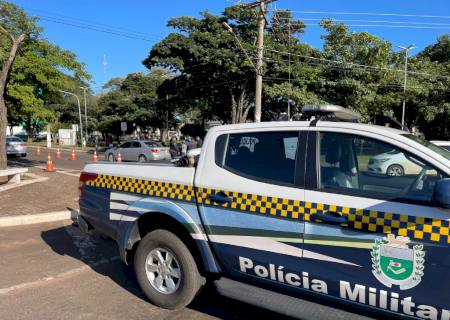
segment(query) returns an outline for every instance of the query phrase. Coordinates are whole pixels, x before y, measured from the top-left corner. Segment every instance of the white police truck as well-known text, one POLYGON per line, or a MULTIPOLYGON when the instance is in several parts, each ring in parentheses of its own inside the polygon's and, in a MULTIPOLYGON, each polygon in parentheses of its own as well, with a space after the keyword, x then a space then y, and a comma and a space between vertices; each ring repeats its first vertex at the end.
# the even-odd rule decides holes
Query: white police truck
POLYGON ((196 168, 141 164, 92 163, 86 165, 80 177, 80 205, 79 226, 85 231, 95 229, 116 240, 123 262, 133 264, 141 288, 151 302, 165 308, 174 309, 188 305, 207 281, 212 281, 221 294, 295 317, 320 319, 381 318, 389 317, 450 320, 450 152, 408 133, 392 128, 356 123, 357 114, 336 106, 308 106, 303 110, 307 120, 295 122, 272 122, 219 126, 208 130, 196 168), (395 164, 404 174, 390 174, 396 170, 376 170, 392 158, 398 159, 395 164))

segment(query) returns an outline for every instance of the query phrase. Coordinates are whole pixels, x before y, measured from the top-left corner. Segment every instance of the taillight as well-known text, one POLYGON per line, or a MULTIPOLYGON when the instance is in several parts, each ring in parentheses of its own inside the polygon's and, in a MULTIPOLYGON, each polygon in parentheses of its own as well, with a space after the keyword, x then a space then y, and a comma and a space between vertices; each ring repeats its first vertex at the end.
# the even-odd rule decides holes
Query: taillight
POLYGON ((94 173, 89 173, 83 172, 80 174, 79 183, 79 194, 80 198, 82 195, 82 193, 86 183, 87 182, 91 180, 95 180, 98 176, 98 174, 94 173))
POLYGON ((159 149, 156 149, 154 148, 150 150, 152 151, 150 152, 155 153, 159 153, 159 149))

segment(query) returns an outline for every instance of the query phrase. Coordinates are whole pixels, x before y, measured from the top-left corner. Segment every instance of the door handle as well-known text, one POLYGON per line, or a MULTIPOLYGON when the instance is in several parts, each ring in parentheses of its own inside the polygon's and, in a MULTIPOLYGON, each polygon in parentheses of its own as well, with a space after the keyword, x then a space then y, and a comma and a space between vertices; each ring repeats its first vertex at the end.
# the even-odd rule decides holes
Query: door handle
POLYGON ((338 225, 348 223, 348 217, 336 212, 330 211, 329 210, 326 214, 324 213, 316 213, 312 215, 311 216, 311 220, 315 222, 319 220, 324 223, 329 224, 338 225))
POLYGON ((232 203, 233 201, 234 200, 227 195, 223 192, 221 191, 215 194, 208 194, 207 197, 208 198, 214 202, 219 204, 232 203))

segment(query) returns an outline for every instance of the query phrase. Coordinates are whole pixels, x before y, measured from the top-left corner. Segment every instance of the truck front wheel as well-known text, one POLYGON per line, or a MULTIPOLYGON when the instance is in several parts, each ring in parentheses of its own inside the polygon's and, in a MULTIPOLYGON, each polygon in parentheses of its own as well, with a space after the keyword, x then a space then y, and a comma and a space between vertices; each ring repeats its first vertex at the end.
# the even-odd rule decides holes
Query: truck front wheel
POLYGON ((174 234, 166 230, 159 229, 148 233, 140 242, 135 255, 135 270, 138 281, 141 288, 148 298, 150 302, 160 307, 168 309, 176 309, 186 306, 191 303, 201 288, 202 282, 202 278, 199 272, 195 261, 189 250, 181 240, 174 234))

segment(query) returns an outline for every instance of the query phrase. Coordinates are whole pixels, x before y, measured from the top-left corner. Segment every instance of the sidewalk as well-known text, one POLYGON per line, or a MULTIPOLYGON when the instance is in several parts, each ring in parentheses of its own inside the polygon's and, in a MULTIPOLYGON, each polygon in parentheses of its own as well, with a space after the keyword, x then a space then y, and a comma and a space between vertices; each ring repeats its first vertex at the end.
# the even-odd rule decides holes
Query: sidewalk
POLYGON ((39 168, 29 167, 29 172, 44 177, 48 177, 48 180, 18 187, 7 191, 0 192, 0 217, 9 216, 35 214, 67 210, 68 208, 78 210, 78 177, 57 173, 48 173, 39 168))

